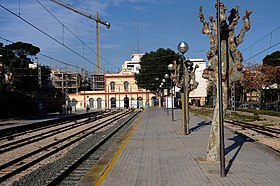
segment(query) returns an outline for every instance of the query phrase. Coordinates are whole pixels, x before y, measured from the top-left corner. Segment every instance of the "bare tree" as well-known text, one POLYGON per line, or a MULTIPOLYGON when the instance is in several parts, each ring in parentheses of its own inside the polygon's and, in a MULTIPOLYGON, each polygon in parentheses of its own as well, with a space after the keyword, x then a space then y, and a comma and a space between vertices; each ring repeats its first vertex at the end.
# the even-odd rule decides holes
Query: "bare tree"
MULTIPOLYGON (((243 26, 240 31, 240 32, 236 37, 235 31, 235 27, 238 23, 239 18, 238 6, 231 9, 230 15, 227 22, 226 9, 223 3, 220 3, 220 23, 221 45, 222 79, 223 110, 224 116, 227 108, 228 98, 227 92, 230 86, 233 82, 240 80, 243 76, 243 67, 242 63, 243 59, 242 54, 237 48, 242 42, 246 31, 250 30, 250 24, 249 17, 251 13, 251 10, 246 10, 246 14, 243 18, 243 26)), ((199 12, 199 18, 203 25, 202 29, 202 33, 207 35, 210 41, 210 49, 207 53, 208 64, 207 68, 203 71, 203 78, 207 79, 211 81, 217 86, 218 80, 218 44, 217 37, 218 33, 217 28, 217 21, 211 15, 209 18, 210 24, 205 20, 204 15, 202 11, 202 7, 200 7, 199 12)), ((207 155, 207 161, 217 161, 219 158, 219 143, 220 139, 218 131, 219 131, 219 104, 217 100, 219 99, 218 95, 216 92, 217 97, 216 98, 215 109, 213 115, 211 131, 208 144, 207 155)), ((216 10, 218 7, 216 3, 216 10)))

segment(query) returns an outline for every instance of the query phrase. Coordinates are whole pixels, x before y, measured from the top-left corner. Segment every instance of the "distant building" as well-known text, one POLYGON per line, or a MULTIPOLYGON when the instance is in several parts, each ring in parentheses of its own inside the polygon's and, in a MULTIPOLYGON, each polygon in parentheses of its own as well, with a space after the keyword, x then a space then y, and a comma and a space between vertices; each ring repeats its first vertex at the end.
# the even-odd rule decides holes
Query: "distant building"
MULTIPOLYGON (((111 109, 124 108, 125 106, 125 100, 128 100, 129 107, 138 108, 150 106, 157 105, 158 99, 154 93, 149 91, 150 90, 143 89, 136 84, 134 74, 139 73, 140 65, 140 59, 145 54, 134 54, 131 56, 131 60, 124 61, 121 72, 117 73, 92 73, 92 91, 82 91, 75 93, 69 93, 69 97, 72 104, 76 109, 84 109, 88 106, 92 109, 96 109, 113 108, 111 109)), ((200 83, 197 89, 190 93, 190 102, 198 106, 205 105, 207 95, 206 90, 206 80, 202 78, 202 73, 206 66, 206 62, 202 59, 191 59, 195 65, 198 63, 199 67, 196 71, 196 80, 200 83)), ((175 91, 179 93, 179 89, 175 91)))
POLYGON ((138 108, 145 107, 153 105, 156 99, 153 93, 145 89, 140 88, 135 82, 134 73, 124 68, 120 73, 108 74, 99 75, 93 74, 95 80, 98 76, 101 78, 99 82, 103 81, 103 86, 101 83, 98 85, 100 89, 91 91, 81 91, 77 94, 69 94, 70 99, 73 105, 78 109, 84 109, 88 106, 93 109, 99 109, 110 108, 115 109, 120 108, 124 108, 124 103, 125 99, 129 100, 128 108, 138 108))
POLYGON ((196 81, 199 82, 198 87, 192 91, 191 91, 189 96, 190 102, 191 103, 197 106, 202 106, 206 104, 207 96, 207 80, 202 77, 203 70, 206 69, 206 62, 202 59, 188 59, 193 62, 193 66, 194 68, 196 64, 197 65, 200 67, 196 69, 195 73, 196 77, 196 81))
POLYGON ((92 73, 92 91, 81 91, 77 94, 69 94, 70 100, 72 101, 72 105, 77 109, 84 109, 88 106, 93 109, 116 108, 123 108, 126 106, 124 104, 125 100, 128 100, 128 108, 138 108, 150 106, 156 103, 156 98, 154 94, 148 90, 142 88, 137 85, 135 81, 134 74, 139 72, 140 64, 139 64, 141 57, 145 54, 134 54, 131 56, 131 60, 124 62, 121 72, 117 73, 106 73, 108 74, 100 73, 92 73))
POLYGON ((131 59, 132 60, 126 61, 125 60, 123 66, 122 64, 122 69, 126 69, 130 71, 135 73, 139 73, 140 67, 140 62, 141 58, 145 55, 143 54, 132 54, 131 59))
MULTIPOLYGON (((0 70, 1 68, 0 73, 0 77, 3 78, 4 76, 4 83, 8 83, 10 82, 12 77, 12 73, 9 68, 7 68, 5 64, 4 66, 2 62, 0 65, 0 70)), ((1 58, 1 54, 0 56, 1 58)))
POLYGON ((58 70, 52 70, 51 74, 51 78, 52 84, 54 87, 61 90, 61 92, 66 93, 78 93, 78 89, 80 88, 81 76, 81 75, 75 72, 65 72, 58 70))

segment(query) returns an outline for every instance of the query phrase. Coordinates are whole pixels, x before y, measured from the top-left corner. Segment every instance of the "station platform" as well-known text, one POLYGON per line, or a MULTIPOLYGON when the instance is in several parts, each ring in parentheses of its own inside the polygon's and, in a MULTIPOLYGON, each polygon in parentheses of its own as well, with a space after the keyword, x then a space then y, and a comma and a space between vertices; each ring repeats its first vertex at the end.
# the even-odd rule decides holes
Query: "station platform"
POLYGON ((202 118, 190 113, 190 130, 192 131, 188 136, 182 133, 183 129, 180 109, 174 109, 175 122, 171 120, 171 111, 167 117, 167 113, 161 108, 155 107, 151 107, 145 109, 141 117, 134 126, 134 130, 123 141, 122 145, 102 171, 98 173, 98 179, 94 180, 94 174, 90 172, 82 179, 78 185, 118 185, 122 186, 143 185, 213 185, 271 185, 275 186, 280 184, 280 154, 266 146, 254 141, 247 137, 235 133, 229 129, 225 128, 225 157, 226 177, 220 177, 220 163, 203 161, 206 157, 207 151, 207 147, 211 124, 209 120, 202 118))

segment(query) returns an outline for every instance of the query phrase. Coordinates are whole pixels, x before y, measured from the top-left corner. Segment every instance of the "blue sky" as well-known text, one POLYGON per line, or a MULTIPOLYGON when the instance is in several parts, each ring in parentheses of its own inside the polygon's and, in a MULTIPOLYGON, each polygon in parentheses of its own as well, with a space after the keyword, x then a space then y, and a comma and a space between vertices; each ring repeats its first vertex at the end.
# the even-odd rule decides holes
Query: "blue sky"
MULTIPOLYGON (((205 55, 209 49, 209 41, 206 35, 201 34, 202 25, 198 17, 199 7, 202 6, 205 17, 208 20, 209 15, 215 15, 214 0, 113 0, 109 1, 95 0, 62 0, 67 3, 89 14, 95 15, 95 11, 98 11, 102 20, 107 21, 111 23, 111 28, 107 29, 101 24, 100 29, 101 70, 112 71, 116 70, 121 67, 124 60, 128 60, 133 52, 138 49, 140 53, 155 51, 159 48, 169 48, 177 52, 177 46, 179 42, 184 41, 189 44, 189 50, 185 56, 192 58, 202 58, 206 59, 205 55)), ((0 37, 7 39, 14 42, 19 41, 27 42, 37 46, 41 49, 41 53, 57 60, 80 67, 85 68, 90 72, 96 70, 96 52, 95 21, 89 19, 60 6, 48 0, 0 0, 1 7, 0 8, 0 37), (58 41, 71 49, 72 51, 62 46, 29 25, 3 8, 3 7, 8 9, 34 25, 58 41), (42 5, 65 25, 65 27, 47 12, 42 5), (79 40, 69 32, 66 27, 79 38, 79 40), (85 44, 80 41, 81 39, 85 44)), ((251 29, 247 32, 243 42, 239 47, 244 57, 244 65, 254 63, 261 64, 263 57, 275 51, 280 50, 280 33, 280 13, 279 9, 280 5, 280 0, 270 0, 266 1, 258 0, 224 0, 223 2, 228 9, 227 15, 232 7, 239 5, 240 18, 238 26, 236 28, 237 35, 243 23, 242 19, 246 9, 251 9, 253 12, 251 16, 251 29), (258 55, 257 54, 264 50, 266 51, 258 55), (247 59, 255 55, 256 56, 248 60, 247 59)), ((43 56, 39 56, 39 62, 43 64, 51 66, 51 68, 60 68, 71 71, 78 70, 70 66, 43 56)), ((0 41, 6 45, 10 43, 0 38, 0 41)))

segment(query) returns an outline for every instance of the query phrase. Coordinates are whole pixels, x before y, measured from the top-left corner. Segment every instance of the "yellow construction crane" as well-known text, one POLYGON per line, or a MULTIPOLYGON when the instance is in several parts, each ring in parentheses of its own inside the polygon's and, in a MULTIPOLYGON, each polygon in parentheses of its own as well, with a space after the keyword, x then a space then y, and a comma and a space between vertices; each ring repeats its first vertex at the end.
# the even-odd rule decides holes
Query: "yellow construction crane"
POLYGON ((97 11, 96 10, 96 15, 95 17, 80 10, 76 8, 71 6, 71 5, 65 3, 58 0, 50 0, 53 2, 58 4, 75 12, 79 14, 94 20, 96 21, 96 53, 97 73, 101 72, 100 71, 100 30, 99 23, 105 25, 108 30, 110 27, 111 26, 109 22, 106 22, 99 19, 99 16, 97 11))

